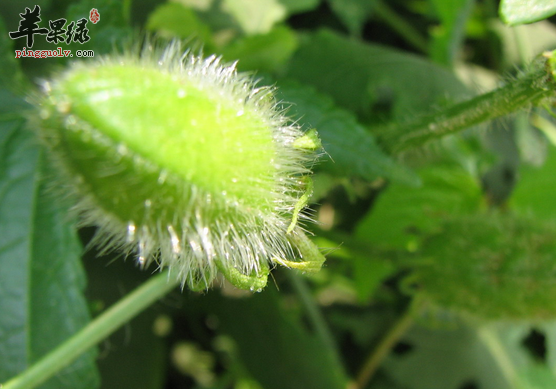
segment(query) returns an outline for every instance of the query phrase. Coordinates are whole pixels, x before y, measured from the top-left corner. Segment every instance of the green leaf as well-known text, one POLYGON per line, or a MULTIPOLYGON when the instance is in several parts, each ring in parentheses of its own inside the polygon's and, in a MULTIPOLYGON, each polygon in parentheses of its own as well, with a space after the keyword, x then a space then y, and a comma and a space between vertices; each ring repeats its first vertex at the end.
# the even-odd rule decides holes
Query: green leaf
POLYGON ((271 30, 275 23, 279 22, 285 19, 286 15, 286 8, 277 0, 260 0, 256 1, 246 0, 223 0, 223 6, 236 20, 242 29, 246 34, 262 34, 267 33, 271 30))
POLYGON ((390 262, 377 258, 373 258, 356 256, 353 258, 354 274, 354 284, 358 299, 362 303, 367 302, 384 280, 396 271, 396 267, 390 262))
POLYGON ((556 176, 553 174, 556 169, 556 147, 549 147, 548 155, 544 164, 542 167, 529 166, 525 165, 521 168, 519 180, 510 200, 510 206, 519 212, 527 214, 532 214, 536 217, 547 220, 556 220, 556 203, 554 200, 554 191, 556 187, 556 176))
POLYGON ((286 7, 288 15, 290 15, 303 12, 307 12, 315 9, 318 7, 322 0, 279 0, 280 4, 286 7))
POLYGON ((430 3, 434 10, 436 15, 440 20, 441 24, 432 29, 432 43, 430 55, 436 62, 446 65, 451 65, 459 52, 465 36, 464 35, 467 20, 474 6, 475 0, 454 0, 450 1, 440 0, 429 0, 430 3))
POLYGON ((356 231, 356 236, 366 240, 369 244, 387 248, 399 248, 413 251, 418 248, 422 238, 436 229, 444 217, 451 215, 472 213, 480 209, 483 202, 480 183, 461 167, 448 165, 439 165, 423 169, 420 173, 423 183, 422 187, 410 188, 396 184, 389 186, 378 199, 372 211, 359 224, 356 231))
POLYGON ((526 1, 520 0, 502 0, 499 11, 501 17, 504 22, 510 25, 516 25, 535 22, 549 17, 556 13, 556 3, 552 0, 530 0, 526 1))
MULTIPOLYGON (((320 339, 308 331, 299 319, 295 319, 290 312, 283 308, 277 292, 269 288, 264 293, 256 294, 244 299, 226 299, 213 294, 203 296, 202 301, 197 301, 212 315, 218 317, 219 331, 232 337, 237 344, 242 362, 256 380, 266 389, 345 389, 347 384, 347 378, 341 366, 337 365, 320 339)), ((192 302, 187 302, 185 306, 190 306, 192 302)))
MULTIPOLYGON (((32 136, 24 127, 24 121, 20 118, 11 119, 4 116, 0 121, 0 266, 0 355, 0 381, 4 381, 20 372, 84 326, 89 320, 87 305, 82 293, 86 282, 80 261, 81 248, 75 231, 69 226, 61 202, 54 198, 44 177, 49 170, 32 136)), ((41 389, 81 388, 86 389, 98 387, 99 381, 94 362, 95 352, 89 352, 78 359, 59 374, 42 385, 41 389)))
POLYGON ((468 95, 467 89, 451 72, 420 57, 377 45, 366 44, 354 39, 348 39, 336 33, 326 30, 321 30, 316 33, 308 35, 302 43, 291 61, 287 75, 303 83, 315 86, 318 91, 326 93, 333 97, 336 103, 364 117, 369 117, 373 105, 377 102, 394 104, 391 110, 392 119, 406 120, 413 115, 429 111, 432 106, 445 102, 446 96, 456 100, 468 95))
POLYGON ((209 27, 199 20, 195 12, 191 9, 186 7, 179 3, 165 3, 156 8, 150 15, 146 23, 146 30, 155 31, 162 36, 186 39, 196 39, 208 46, 206 48, 209 52, 213 46, 212 38, 212 34, 209 27))
POLYGON ((556 372, 556 321, 545 321, 539 325, 536 329, 544 334, 545 338, 546 358, 546 363, 549 368, 554 372, 556 372))
POLYGON ((77 48, 75 42, 68 45, 62 42, 58 45, 66 49, 90 49, 95 51, 95 57, 104 54, 112 53, 115 48, 125 48, 129 46, 131 39, 132 30, 129 24, 129 10, 126 6, 127 1, 122 2, 115 0, 81 0, 68 6, 65 18, 69 21, 76 21, 81 18, 89 19, 89 13, 92 8, 96 8, 100 14, 100 18, 99 22, 95 24, 88 22, 87 27, 89 31, 90 40, 83 45, 79 44, 77 48))
POLYGON ((513 27, 509 26, 498 20, 494 20, 489 26, 494 30, 501 42, 502 53, 500 61, 503 61, 503 65, 510 70, 525 63, 531 62, 540 53, 546 50, 550 50, 556 48, 556 26, 548 20, 526 25, 521 25, 517 30, 513 27))
POLYGON ((8 32, 2 18, 0 16, 0 92, 8 92, 3 88, 8 88, 13 92, 17 92, 17 89, 24 84, 24 79, 18 63, 19 59, 15 59, 15 54, 13 48, 13 41, 9 37, 8 32))
MULTIPOLYGON (((167 315, 170 308, 167 304, 155 304, 142 312, 99 345, 99 352, 102 356, 97 362, 101 376, 103 389, 119 388, 148 389, 163 389, 165 380, 169 362, 168 357, 170 343, 167 338, 169 334, 164 331, 164 323, 171 324, 171 318, 167 315)), ((94 311, 95 316, 118 302, 122 295, 134 289, 151 277, 153 268, 143 271, 136 266, 136 262, 129 257, 125 262, 120 253, 115 252, 109 256, 99 257, 98 251, 91 249, 85 253, 83 260, 89 280, 87 288, 87 295, 94 311)), ((95 230, 84 230, 91 235, 83 238, 90 240, 95 230)))
POLYGON ((465 325, 462 321, 457 323, 437 323, 434 329, 421 326, 414 326, 401 341, 412 348, 409 352, 399 355, 392 355, 387 358, 384 364, 385 370, 390 377, 405 388, 412 389, 460 389, 467 386, 477 387, 483 389, 514 389, 513 383, 509 381, 500 367, 499 362, 485 343, 482 332, 495 336, 503 348, 501 352, 511 363, 510 369, 522 369, 531 361, 521 344, 529 330, 529 325, 499 325, 492 328, 476 328, 465 325))
POLYGON ((419 178, 409 170, 395 162, 391 157, 383 153, 376 143, 372 134, 359 124, 354 116, 346 110, 336 107, 331 99, 325 95, 317 93, 313 88, 289 81, 282 81, 278 86, 277 97, 279 101, 286 101, 292 104, 287 114, 300 124, 305 124, 307 128, 316 128, 322 141, 324 149, 327 154, 321 157, 321 167, 328 172, 340 176, 358 176, 370 181, 380 177, 387 178, 393 181, 415 186, 419 184, 419 178))
POLYGON ((553 223, 547 223, 535 218, 514 216, 510 213, 502 214, 495 212, 461 216, 446 215, 441 222, 438 231, 425 238, 418 253, 422 260, 414 262, 416 268, 409 278, 412 284, 417 285, 420 294, 437 305, 463 313, 467 316, 487 320, 542 320, 556 318, 556 301, 553 297, 556 292, 554 277, 556 273, 556 265, 554 258, 556 251, 555 239, 556 229, 553 223))
POLYGON ((374 0, 327 0, 332 10, 347 28, 351 35, 360 36, 365 22, 368 18, 374 4, 374 0))
POLYGON ((545 365, 539 364, 535 364, 520 372, 520 384, 517 389, 552 389, 556 387, 556 377, 552 371, 545 365))
POLYGON ((292 56, 298 45, 297 36, 291 29, 285 26, 276 26, 268 34, 246 36, 235 41, 223 49, 222 54, 227 61, 239 60, 237 67, 240 71, 253 70, 268 72, 274 72, 282 68, 292 56))

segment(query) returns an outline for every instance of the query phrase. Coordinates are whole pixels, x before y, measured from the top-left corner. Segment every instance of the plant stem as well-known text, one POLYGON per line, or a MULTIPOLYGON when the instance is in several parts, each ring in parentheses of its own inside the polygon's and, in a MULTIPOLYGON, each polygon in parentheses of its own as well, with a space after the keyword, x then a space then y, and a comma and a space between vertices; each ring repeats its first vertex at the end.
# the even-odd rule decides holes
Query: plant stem
POLYGON ((32 389, 45 381, 70 363, 84 352, 108 336, 139 313, 177 286, 180 282, 165 271, 153 277, 114 305, 62 344, 17 376, 0 386, 3 389, 32 389))
POLYGON ((514 387, 518 381, 518 376, 514 365, 508 355, 508 354, 494 329, 490 327, 484 326, 478 330, 478 335, 487 348, 498 365, 509 387, 514 387))
POLYGON ((426 40, 417 30, 412 27, 410 23, 400 17, 393 11, 381 0, 376 0, 373 9, 379 17, 383 20, 412 46, 417 50, 424 53, 428 53, 428 44, 426 40))
POLYGON ((330 354, 333 359, 336 366, 343 366, 335 343, 333 337, 319 308, 312 297, 308 287, 302 277, 291 269, 288 273, 291 283, 306 309, 309 319, 317 335, 328 349, 330 354))
POLYGON ((398 320, 395 324, 387 333, 370 355, 357 375, 356 382, 353 388, 356 389, 364 389, 384 359, 393 347, 405 333, 413 323, 416 312, 416 308, 419 304, 415 298, 406 311, 398 320))
POLYGON ((556 83, 550 65, 556 61, 554 52, 548 52, 537 58, 526 73, 502 87, 491 92, 422 117, 410 123, 379 130, 377 134, 379 141, 388 152, 397 153, 411 147, 420 146, 430 140, 440 138, 463 130, 486 121, 508 114, 533 104, 539 103, 544 99, 555 94, 556 83))

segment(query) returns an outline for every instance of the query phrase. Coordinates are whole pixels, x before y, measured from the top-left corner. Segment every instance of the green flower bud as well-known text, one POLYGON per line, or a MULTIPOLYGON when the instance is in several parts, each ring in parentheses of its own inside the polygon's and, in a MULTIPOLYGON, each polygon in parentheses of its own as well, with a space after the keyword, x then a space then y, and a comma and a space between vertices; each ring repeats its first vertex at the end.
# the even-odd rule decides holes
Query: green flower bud
POLYGON ((286 233, 293 217, 297 218, 299 200, 305 192, 303 176, 309 173, 307 166, 314 158, 311 153, 295 144, 303 135, 300 129, 289 121, 277 107, 270 88, 258 87, 247 77, 236 73, 234 65, 224 67, 216 57, 202 58, 182 52, 179 44, 174 43, 163 51, 145 49, 139 59, 129 55, 106 58, 97 62, 77 63, 43 84, 43 94, 36 100, 40 111, 39 132, 62 175, 61 186, 73 197, 84 224, 99 226, 95 241, 105 251, 115 249, 138 253, 141 266, 156 260, 161 267, 168 267, 193 289, 207 289, 219 270, 237 286, 259 290, 264 286, 271 261, 294 260, 302 256, 289 235, 303 235, 299 227, 286 233))

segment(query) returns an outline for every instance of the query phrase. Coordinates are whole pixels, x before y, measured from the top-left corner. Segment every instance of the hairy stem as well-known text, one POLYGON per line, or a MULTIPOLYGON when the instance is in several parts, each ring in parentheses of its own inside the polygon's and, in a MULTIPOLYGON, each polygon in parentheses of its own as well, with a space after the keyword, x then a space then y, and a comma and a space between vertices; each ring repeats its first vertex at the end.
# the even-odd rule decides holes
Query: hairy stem
POLYGON ((420 146, 430 140, 440 138, 463 130, 486 121, 509 114, 532 104, 537 104, 548 97, 553 96, 556 86, 553 70, 556 59, 556 52, 547 52, 534 61, 527 72, 504 86, 491 92, 449 107, 445 109, 419 118, 413 122, 380 130, 377 134, 380 142, 387 151, 395 154, 408 148, 420 146))
POLYGON ((34 388, 55 374, 74 360, 81 354, 101 341, 153 303, 177 286, 179 282, 176 278, 172 277, 165 271, 147 281, 94 320, 81 330, 26 370, 3 385, 0 385, 1 389, 30 389, 34 388))

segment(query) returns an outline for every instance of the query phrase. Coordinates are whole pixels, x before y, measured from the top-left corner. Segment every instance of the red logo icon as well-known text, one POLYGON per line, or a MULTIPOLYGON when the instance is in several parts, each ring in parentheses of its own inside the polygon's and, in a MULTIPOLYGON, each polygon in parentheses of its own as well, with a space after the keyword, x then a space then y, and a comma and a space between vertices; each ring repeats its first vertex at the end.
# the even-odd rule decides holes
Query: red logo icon
POLYGON ((92 23, 95 24, 100 20, 100 15, 97 9, 93 8, 92 8, 90 12, 89 18, 92 23))

